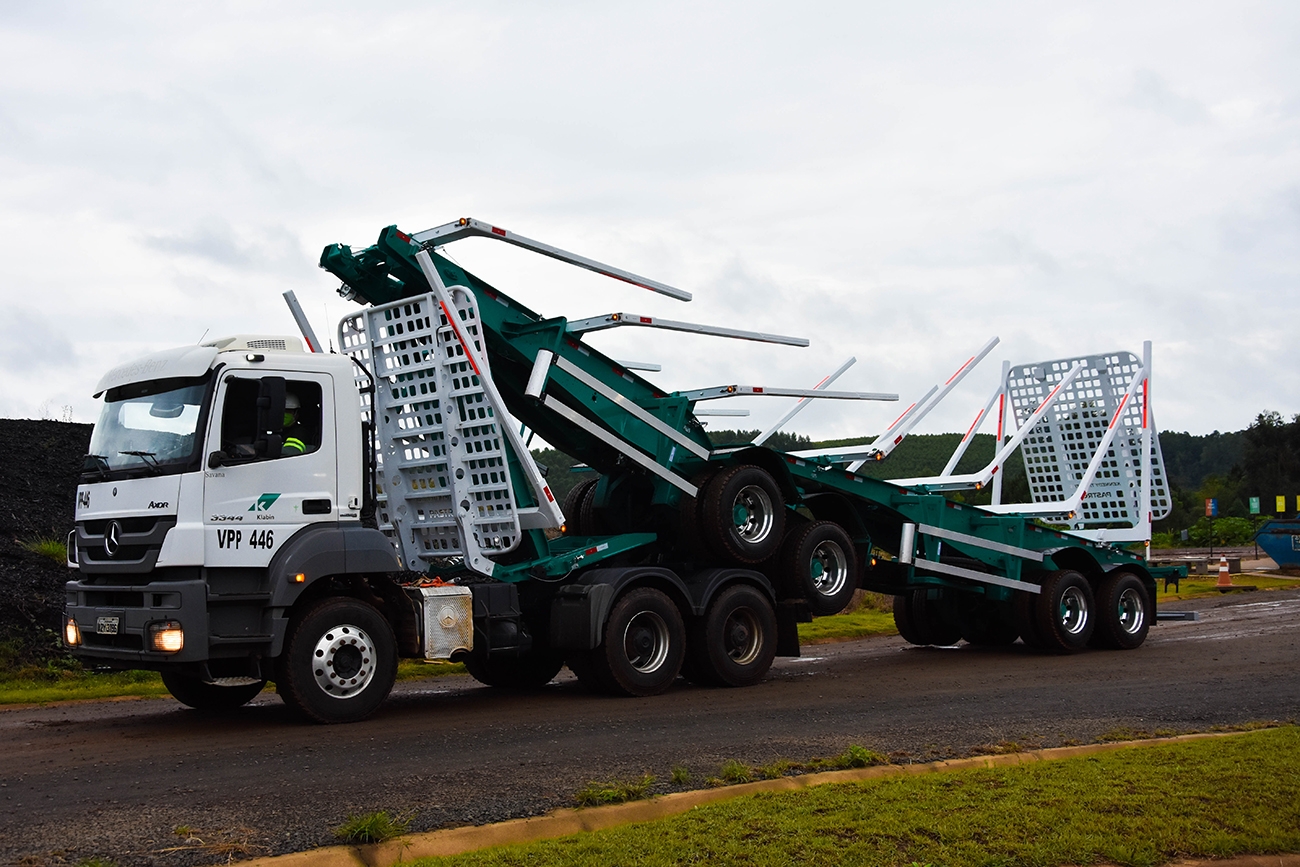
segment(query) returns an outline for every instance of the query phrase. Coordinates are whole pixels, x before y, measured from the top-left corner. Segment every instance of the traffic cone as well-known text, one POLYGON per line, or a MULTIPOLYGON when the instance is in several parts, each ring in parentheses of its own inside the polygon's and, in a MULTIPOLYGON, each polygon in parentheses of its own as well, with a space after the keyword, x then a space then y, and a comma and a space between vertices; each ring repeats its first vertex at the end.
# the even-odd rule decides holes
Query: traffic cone
POLYGON ((1226 555, 1222 555, 1220 563, 1216 588, 1230 588, 1234 586, 1231 581, 1228 561, 1226 555))

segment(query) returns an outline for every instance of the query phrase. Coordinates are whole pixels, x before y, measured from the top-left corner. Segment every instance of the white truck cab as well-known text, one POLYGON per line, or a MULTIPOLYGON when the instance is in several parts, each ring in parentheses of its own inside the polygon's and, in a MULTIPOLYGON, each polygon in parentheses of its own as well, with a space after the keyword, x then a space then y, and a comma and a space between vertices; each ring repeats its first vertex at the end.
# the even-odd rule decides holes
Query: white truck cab
MULTIPOLYGON (((364 580, 402 568, 393 546, 379 530, 362 526, 366 447, 355 367, 348 356, 306 352, 295 337, 243 335, 153 354, 110 370, 95 389, 104 400, 76 496, 75 529, 69 539, 69 566, 79 571, 67 588, 66 638, 86 664, 120 668, 158 668, 177 697, 199 707, 243 703, 275 675, 270 662, 283 656, 291 611, 325 576, 358 584, 350 593, 375 608, 393 607, 388 619, 400 623, 413 619, 409 605, 396 598, 385 601, 364 580)), ((342 643, 323 654, 354 682, 340 687, 323 674, 321 684, 339 696, 356 697, 396 659, 378 659, 374 645, 393 642, 370 634, 391 628, 383 617, 351 624, 350 641, 369 642, 369 652, 342 643)), ((370 611, 347 614, 360 622, 370 611)))

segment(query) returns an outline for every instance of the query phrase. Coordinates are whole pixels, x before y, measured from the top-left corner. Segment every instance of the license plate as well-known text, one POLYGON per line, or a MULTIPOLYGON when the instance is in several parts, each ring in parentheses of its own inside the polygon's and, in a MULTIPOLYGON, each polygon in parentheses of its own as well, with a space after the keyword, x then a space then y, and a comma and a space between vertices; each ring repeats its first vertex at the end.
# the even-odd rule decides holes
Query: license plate
POLYGON ((104 635, 114 635, 118 634, 119 628, 119 617, 115 616, 102 616, 97 618, 96 625, 96 633, 104 635))

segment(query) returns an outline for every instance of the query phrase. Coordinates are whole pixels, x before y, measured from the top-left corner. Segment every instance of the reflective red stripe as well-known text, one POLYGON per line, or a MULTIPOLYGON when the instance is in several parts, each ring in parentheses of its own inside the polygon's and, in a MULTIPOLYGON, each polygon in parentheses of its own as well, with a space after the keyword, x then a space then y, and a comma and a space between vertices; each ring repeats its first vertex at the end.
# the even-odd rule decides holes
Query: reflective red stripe
POLYGON ((644 324, 652 324, 653 322, 652 317, 640 316, 639 321, 644 324))
POLYGON ((980 410, 962 440, 963 442, 970 438, 971 435, 981 420, 984 414, 984 410, 980 410))
POLYGON ((1118 421, 1120 420, 1122 411, 1128 399, 1129 395, 1125 393, 1116 409, 1108 428, 1113 428, 1118 421))
POLYGON ((478 367, 472 350, 459 328, 455 318, 444 303, 440 299, 439 304, 442 310, 458 339, 461 343, 465 351, 466 356, 475 372, 482 380, 482 374, 478 367))
POLYGON ((507 234, 506 230, 496 227, 492 227, 491 230, 492 233, 503 237, 507 234))
POLYGON ((949 384, 968 366, 975 360, 973 355, 968 361, 959 368, 945 383, 945 385, 949 384))
POLYGON ((1148 427, 1149 391, 1149 378, 1143 380, 1143 407, 1142 426, 1144 430, 1148 427))
POLYGON ((544 486, 544 492, 549 501, 554 502, 555 499, 551 491, 548 486, 544 486))

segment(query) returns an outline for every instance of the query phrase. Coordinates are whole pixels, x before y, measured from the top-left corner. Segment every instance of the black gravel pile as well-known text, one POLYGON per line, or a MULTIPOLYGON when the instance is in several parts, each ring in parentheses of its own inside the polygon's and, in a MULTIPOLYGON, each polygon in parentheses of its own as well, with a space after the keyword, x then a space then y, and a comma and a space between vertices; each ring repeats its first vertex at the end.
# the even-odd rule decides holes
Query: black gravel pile
POLYGON ((89 444, 91 425, 20 419, 0 419, 0 642, 15 644, 23 661, 38 662, 60 654, 58 639, 63 603, 63 588, 70 571, 50 558, 30 551, 22 545, 45 539, 63 540, 73 525, 73 507, 78 475, 89 444))

